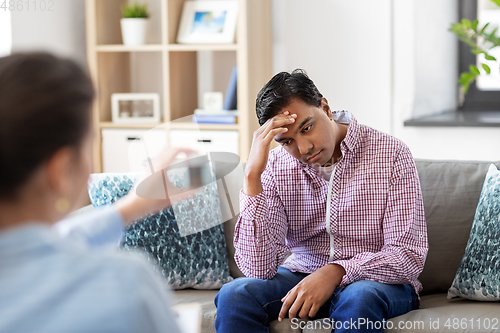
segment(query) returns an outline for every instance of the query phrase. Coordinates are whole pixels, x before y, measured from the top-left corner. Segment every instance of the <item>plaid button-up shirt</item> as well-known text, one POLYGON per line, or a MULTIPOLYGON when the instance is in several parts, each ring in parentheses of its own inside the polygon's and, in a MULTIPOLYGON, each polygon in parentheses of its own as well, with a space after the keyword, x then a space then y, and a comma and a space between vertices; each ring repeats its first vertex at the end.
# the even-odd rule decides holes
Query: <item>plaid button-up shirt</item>
POLYGON ((281 147, 270 151, 267 165, 262 177, 263 192, 252 197, 240 192, 240 204, 241 212, 235 229, 234 242, 236 250, 235 259, 240 269, 246 276, 264 279, 272 279, 288 252, 292 253, 282 265, 292 271, 311 273, 330 262, 341 265, 346 271, 340 287, 361 280, 371 280, 389 284, 411 284, 418 295, 423 286, 417 279, 423 268, 428 249, 427 234, 421 190, 415 163, 407 146, 398 139, 357 123, 352 115, 347 134, 340 146, 343 155, 339 160, 332 176, 330 203, 327 199, 329 184, 313 167, 294 158, 281 147), (327 203, 330 207, 329 221, 325 221, 327 214, 327 203))

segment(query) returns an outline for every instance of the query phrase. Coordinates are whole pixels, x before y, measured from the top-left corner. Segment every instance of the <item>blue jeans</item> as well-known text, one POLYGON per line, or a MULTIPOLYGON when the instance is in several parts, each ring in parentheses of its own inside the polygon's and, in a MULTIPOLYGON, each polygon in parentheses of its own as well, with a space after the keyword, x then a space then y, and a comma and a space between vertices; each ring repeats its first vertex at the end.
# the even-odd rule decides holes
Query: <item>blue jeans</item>
MULTIPOLYGON (((383 321, 406 313, 418 307, 418 298, 411 285, 390 285, 372 281, 358 281, 347 286, 336 289, 331 297, 320 309, 316 318, 330 318, 326 327, 336 328, 335 332, 383 332, 383 321)), ((285 268, 280 267, 275 277, 270 280, 265 280, 250 278, 238 278, 223 286, 215 298, 215 304, 217 308, 215 327, 218 333, 243 332, 253 333, 264 332, 269 332, 269 323, 277 318, 282 305, 281 298, 308 274, 292 272, 285 268)), ((292 327, 297 327, 291 323, 292 327)))

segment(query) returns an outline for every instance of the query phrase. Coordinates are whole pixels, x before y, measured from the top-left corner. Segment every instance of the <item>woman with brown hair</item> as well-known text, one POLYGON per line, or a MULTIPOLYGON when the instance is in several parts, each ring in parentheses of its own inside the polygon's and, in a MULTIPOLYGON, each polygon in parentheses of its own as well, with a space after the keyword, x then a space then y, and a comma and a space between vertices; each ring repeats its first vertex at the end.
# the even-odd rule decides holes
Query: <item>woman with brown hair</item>
MULTIPOLYGON (((91 214, 60 222, 80 200, 86 189, 86 184, 91 170, 93 86, 88 76, 75 62, 43 53, 11 55, 0 60, 0 332, 179 332, 169 307, 168 294, 148 263, 139 258, 109 250, 102 246, 119 243, 123 227, 145 214, 169 206, 170 200, 148 200, 131 193, 116 204, 91 214)), ((172 150, 163 157, 160 167, 167 167, 180 150, 172 150)))

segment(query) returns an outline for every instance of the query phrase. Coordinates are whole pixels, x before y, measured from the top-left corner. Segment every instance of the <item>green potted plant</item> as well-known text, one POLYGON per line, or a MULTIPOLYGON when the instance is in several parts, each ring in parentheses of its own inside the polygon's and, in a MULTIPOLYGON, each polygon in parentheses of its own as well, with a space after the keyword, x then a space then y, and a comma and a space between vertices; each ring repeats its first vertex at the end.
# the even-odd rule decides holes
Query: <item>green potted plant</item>
POLYGON ((124 5, 126 6, 122 7, 122 15, 121 24, 122 36, 124 45, 140 45, 145 44, 148 21, 149 15, 146 2, 142 4, 135 2, 124 5))
MULTIPOLYGON (((469 71, 461 73, 458 82, 462 89, 464 96, 467 92, 470 84, 475 81, 478 76, 482 74, 491 75, 490 61, 498 62, 494 65, 498 67, 500 59, 498 59, 491 54, 492 50, 500 46, 500 37, 497 37, 498 26, 492 30, 488 28, 489 22, 480 27, 477 19, 472 22, 468 19, 463 19, 457 23, 453 23, 449 30, 455 34, 460 40, 470 46, 472 53, 476 55, 484 54, 484 61, 480 61, 480 67, 472 63, 469 67, 469 71)), ((497 5, 500 6, 500 0, 490 0, 497 5)))

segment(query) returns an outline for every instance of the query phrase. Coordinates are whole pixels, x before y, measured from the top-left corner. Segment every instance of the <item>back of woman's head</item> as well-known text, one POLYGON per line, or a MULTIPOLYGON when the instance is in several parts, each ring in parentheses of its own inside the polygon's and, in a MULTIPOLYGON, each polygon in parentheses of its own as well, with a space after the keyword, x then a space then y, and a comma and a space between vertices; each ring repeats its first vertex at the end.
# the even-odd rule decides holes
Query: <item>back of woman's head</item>
POLYGON ((85 71, 71 60, 63 59, 44 53, 29 53, 25 54, 16 54, 0 59, 0 199, 14 198, 19 189, 42 164, 52 157, 55 152, 64 147, 80 148, 83 139, 90 129, 91 119, 91 108, 94 92, 91 81, 85 71))

